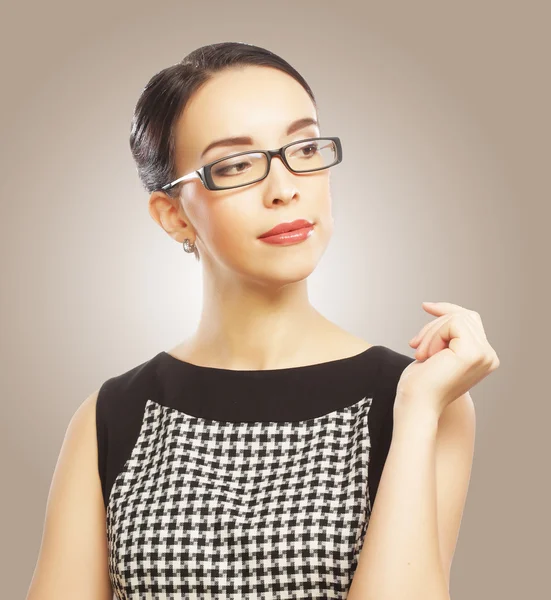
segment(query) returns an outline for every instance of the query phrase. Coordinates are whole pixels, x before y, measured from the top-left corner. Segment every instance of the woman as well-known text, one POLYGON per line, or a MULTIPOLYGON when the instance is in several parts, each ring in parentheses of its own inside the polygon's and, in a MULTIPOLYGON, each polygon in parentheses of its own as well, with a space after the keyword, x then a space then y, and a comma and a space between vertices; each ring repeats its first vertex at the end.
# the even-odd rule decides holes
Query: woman
POLYGON ((65 598, 183 598, 445 598, 449 590, 449 569, 469 477, 474 437, 474 413, 468 389, 498 365, 476 313, 448 303, 425 308, 438 317, 412 342, 417 360, 380 345, 370 344, 337 326, 318 312, 308 300, 307 279, 324 253, 333 231, 329 173, 343 159, 340 138, 322 135, 314 95, 301 75, 284 60, 265 49, 245 43, 219 43, 197 49, 180 62, 157 73, 146 86, 136 106, 130 141, 140 178, 150 195, 149 212, 156 222, 202 264, 204 305, 199 325, 190 339, 103 383, 75 412, 62 448, 49 499, 43 542, 28 599, 65 598), (463 452, 446 451, 458 439, 463 452), (438 481, 433 465, 440 447, 438 481))

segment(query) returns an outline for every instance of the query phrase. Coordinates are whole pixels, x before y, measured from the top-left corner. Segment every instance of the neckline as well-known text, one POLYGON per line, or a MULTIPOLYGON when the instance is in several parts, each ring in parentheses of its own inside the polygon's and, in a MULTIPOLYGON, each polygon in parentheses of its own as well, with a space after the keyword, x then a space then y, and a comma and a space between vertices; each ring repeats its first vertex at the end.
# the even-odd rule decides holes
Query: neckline
POLYGON ((349 356, 313 364, 279 368, 275 369, 229 369, 211 366, 199 365, 177 358, 166 351, 162 351, 158 354, 169 363, 204 374, 211 373, 221 375, 252 375, 256 376, 298 373, 314 372, 319 370, 356 362, 370 352, 378 348, 384 348, 384 346, 378 344, 374 344, 359 353, 349 356))

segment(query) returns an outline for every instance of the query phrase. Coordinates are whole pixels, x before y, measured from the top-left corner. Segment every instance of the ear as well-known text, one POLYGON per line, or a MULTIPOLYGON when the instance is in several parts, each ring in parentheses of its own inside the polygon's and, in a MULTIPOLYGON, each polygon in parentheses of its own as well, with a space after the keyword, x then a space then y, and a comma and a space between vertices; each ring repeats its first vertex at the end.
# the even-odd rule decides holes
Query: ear
POLYGON ((158 190, 151 193, 149 201, 149 212, 151 216, 172 238, 181 243, 188 237, 192 242, 195 240, 195 232, 182 207, 179 198, 174 198, 162 191, 158 190))

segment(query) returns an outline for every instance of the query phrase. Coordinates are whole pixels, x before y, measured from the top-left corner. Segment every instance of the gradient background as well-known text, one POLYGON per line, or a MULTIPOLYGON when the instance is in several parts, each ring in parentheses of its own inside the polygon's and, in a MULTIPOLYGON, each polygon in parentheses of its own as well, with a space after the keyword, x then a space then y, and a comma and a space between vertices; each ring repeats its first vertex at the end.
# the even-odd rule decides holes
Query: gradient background
POLYGON ((329 318, 367 340, 412 356, 408 341, 432 317, 421 308, 422 300, 448 301, 480 311, 489 341, 500 355, 501 368, 471 390, 477 411, 477 442, 471 482, 451 575, 452 600, 540 598, 549 591, 549 446, 545 441, 551 415, 548 375, 549 304, 549 219, 551 10, 548 2, 356 2, 76 2, 62 1, 17 5, 11 0, 0 20, 2 83, 0 123, 2 160, 1 312, 2 472, 2 597, 24 598, 38 555, 50 483, 68 422, 80 403, 105 380, 136 365, 187 337, 196 327, 201 306, 200 265, 154 223, 129 150, 128 139, 134 106, 149 77, 201 45, 222 41, 244 41, 266 47, 287 59, 309 82, 319 102, 322 133, 341 136, 345 160, 331 173, 336 231, 327 252, 309 280, 310 300, 329 318))

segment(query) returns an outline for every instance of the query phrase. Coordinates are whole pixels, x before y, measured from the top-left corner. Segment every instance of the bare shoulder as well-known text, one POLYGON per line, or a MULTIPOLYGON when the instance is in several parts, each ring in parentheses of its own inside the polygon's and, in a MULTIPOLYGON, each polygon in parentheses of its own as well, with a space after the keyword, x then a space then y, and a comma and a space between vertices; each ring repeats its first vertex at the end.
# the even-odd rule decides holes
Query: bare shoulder
POLYGON ((111 600, 112 592, 108 572, 108 557, 104 507, 97 463, 96 421, 95 412, 99 389, 93 392, 78 406, 67 427, 52 478, 46 508, 41 544, 33 577, 28 591, 27 600, 62 600, 77 597, 83 600, 111 600))
POLYGON ((99 388, 92 392, 76 409, 68 425, 65 439, 72 434, 75 433, 75 430, 80 428, 86 430, 95 429, 95 413, 99 392, 99 388))

